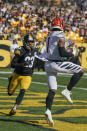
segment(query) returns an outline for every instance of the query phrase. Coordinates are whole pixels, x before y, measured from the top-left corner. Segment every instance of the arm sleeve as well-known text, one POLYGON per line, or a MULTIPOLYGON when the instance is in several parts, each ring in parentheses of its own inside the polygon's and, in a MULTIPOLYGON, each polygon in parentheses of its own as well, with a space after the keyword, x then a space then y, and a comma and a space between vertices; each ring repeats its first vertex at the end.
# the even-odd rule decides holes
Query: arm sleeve
POLYGON ((66 47, 59 47, 59 52, 62 58, 63 57, 73 57, 75 56, 71 53, 66 51, 65 48, 66 47))
POLYGON ((11 65, 12 68, 20 67, 24 67, 22 66, 25 64, 21 63, 16 62, 18 61, 18 57, 15 56, 12 60, 11 65))

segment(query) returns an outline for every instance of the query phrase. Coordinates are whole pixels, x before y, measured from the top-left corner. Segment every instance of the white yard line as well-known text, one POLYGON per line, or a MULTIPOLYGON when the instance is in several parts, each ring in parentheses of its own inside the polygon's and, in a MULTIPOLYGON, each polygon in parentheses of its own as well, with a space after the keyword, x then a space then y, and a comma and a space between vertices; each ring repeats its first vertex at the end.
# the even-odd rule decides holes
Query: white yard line
MULTIPOLYGON (((69 77, 73 75, 72 74, 62 73, 58 73, 59 76, 69 77)), ((46 75, 46 72, 34 72, 34 74, 39 75, 46 75)), ((12 74, 12 72, 10 72, 0 71, 0 74, 12 74)), ((83 77, 81 78, 86 79, 87 79, 86 75, 87 77, 87 73, 84 73, 83 77)))
MULTIPOLYGON (((12 72, 10 71, 0 71, 0 74, 12 74, 12 72)), ((34 72, 34 74, 41 75, 46 75, 46 72, 34 72)), ((73 74, 62 73, 58 73, 58 75, 71 75, 73 74)), ((84 76, 87 76, 87 73, 84 73, 84 76)))
MULTIPOLYGON (((32 81, 33 84, 35 84, 47 86, 47 83, 35 82, 32 81)), ((77 87, 73 87, 76 89, 83 90, 87 90, 86 88, 77 87)), ((59 87, 66 88, 66 86, 62 85, 56 85, 59 87)), ((8 80, 8 78, 4 77, 0 77, 0 79, 8 80)))

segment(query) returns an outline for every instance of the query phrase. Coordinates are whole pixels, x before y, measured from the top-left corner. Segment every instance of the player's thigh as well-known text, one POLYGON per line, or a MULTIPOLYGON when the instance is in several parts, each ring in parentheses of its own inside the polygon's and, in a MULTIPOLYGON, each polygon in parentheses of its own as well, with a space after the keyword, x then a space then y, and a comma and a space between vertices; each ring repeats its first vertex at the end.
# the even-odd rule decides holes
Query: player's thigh
POLYGON ((54 62, 47 62, 49 63, 45 64, 45 68, 46 72, 54 72, 59 73, 57 72, 66 73, 77 73, 81 71, 82 69, 82 67, 78 65, 71 62, 56 62, 58 63, 54 62))
POLYGON ((19 75, 15 73, 14 73, 11 80, 9 84, 8 92, 11 94, 13 94, 19 83, 18 84, 19 75))
POLYGON ((49 61, 45 63, 45 71, 49 73, 56 73, 61 71, 60 66, 61 62, 57 63, 55 62, 51 62, 49 61))
POLYGON ((57 84, 56 75, 58 74, 54 73, 47 73, 47 80, 49 89, 53 89, 57 90, 57 84))
POLYGON ((81 71, 82 69, 83 68, 79 65, 75 64, 71 62, 62 62, 61 64, 56 66, 57 71, 59 72, 72 73, 77 73, 81 71))
POLYGON ((32 78, 31 76, 21 76, 21 80, 20 83, 21 89, 23 89, 27 90, 30 86, 32 78))

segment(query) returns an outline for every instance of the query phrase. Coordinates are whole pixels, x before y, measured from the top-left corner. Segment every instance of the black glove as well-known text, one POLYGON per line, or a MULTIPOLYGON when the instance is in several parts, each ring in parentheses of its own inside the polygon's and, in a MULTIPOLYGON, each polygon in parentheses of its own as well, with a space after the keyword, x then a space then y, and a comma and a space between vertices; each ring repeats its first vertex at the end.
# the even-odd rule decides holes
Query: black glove
POLYGON ((73 62, 75 58, 74 56, 71 57, 70 58, 69 56, 68 61, 73 62))

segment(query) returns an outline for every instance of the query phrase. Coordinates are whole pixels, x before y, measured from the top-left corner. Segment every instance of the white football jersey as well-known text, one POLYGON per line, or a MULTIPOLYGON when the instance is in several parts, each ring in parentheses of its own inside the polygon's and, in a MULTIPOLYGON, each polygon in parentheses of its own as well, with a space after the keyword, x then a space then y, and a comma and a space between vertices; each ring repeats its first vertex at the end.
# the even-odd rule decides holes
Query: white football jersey
POLYGON ((60 56, 58 48, 58 42, 60 38, 65 38, 65 35, 63 31, 54 31, 48 35, 46 40, 46 44, 47 58, 49 60, 59 60, 60 56))

